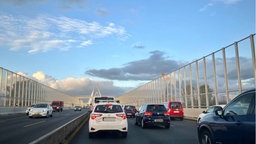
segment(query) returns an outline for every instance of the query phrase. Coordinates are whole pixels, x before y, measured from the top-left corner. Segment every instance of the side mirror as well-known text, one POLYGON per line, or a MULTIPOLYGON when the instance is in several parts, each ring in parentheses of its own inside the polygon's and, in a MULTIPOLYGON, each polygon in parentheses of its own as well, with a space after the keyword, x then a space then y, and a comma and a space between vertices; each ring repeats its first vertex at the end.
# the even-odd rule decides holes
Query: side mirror
POLYGON ((221 109, 216 111, 215 110, 215 114, 218 116, 222 116, 223 112, 223 110, 221 109))
POLYGON ((208 113, 205 111, 201 112, 204 113, 208 113))

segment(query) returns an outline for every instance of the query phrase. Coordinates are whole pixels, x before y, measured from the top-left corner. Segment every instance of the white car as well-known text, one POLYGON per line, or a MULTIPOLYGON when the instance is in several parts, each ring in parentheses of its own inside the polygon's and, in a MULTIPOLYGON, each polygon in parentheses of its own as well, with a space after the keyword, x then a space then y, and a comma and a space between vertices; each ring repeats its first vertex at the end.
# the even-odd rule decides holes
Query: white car
POLYGON ((225 105, 213 105, 211 106, 210 106, 198 116, 197 121, 198 122, 199 122, 201 118, 210 113, 213 113, 217 111, 221 108, 224 108, 225 105))
POLYGON ((28 114, 30 118, 35 117, 50 117, 48 116, 52 117, 53 110, 51 106, 49 105, 51 104, 43 103, 39 103, 41 104, 37 104, 32 108, 30 109, 29 114, 28 114))
POLYGON ((28 115, 30 110, 31 109, 36 105, 34 104, 30 105, 26 110, 26 115, 28 115))
POLYGON ((122 107, 119 103, 98 103, 100 104, 96 104, 91 114, 90 113, 89 124, 89 138, 91 138, 93 137, 95 133, 102 131, 116 131, 122 134, 122 136, 126 138, 127 137, 128 129, 128 124, 126 115, 122 107))

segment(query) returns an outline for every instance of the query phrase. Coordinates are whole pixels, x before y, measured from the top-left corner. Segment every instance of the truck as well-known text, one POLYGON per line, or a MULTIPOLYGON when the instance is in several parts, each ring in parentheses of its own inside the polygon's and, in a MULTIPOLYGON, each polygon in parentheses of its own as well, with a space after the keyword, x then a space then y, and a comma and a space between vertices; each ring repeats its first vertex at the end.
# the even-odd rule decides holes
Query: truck
POLYGON ((57 111, 58 112, 62 112, 64 107, 64 101, 57 100, 53 100, 55 101, 52 101, 51 107, 52 106, 54 112, 57 111))

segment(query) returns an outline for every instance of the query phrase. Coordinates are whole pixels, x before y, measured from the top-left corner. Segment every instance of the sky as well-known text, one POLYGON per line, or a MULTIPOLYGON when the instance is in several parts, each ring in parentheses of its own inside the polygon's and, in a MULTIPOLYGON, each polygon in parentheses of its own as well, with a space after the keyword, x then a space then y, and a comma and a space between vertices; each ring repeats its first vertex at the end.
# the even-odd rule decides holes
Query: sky
POLYGON ((33 79, 71 95, 89 95, 95 87, 99 88, 102 95, 118 96, 123 94, 161 76, 162 73, 169 73, 193 61, 209 54, 255 33, 255 0, 198 0, 194 1, 188 0, 110 0, 39 0, 35 1, 27 0, 0 0, 0 67, 4 68, 33 79))

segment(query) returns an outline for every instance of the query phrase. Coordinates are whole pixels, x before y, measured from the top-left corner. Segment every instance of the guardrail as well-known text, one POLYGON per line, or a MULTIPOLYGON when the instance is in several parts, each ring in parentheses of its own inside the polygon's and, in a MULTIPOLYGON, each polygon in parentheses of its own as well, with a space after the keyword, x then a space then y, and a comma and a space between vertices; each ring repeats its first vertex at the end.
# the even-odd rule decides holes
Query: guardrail
MULTIPOLYGON (((14 106, 16 107, 0 107, 0 115, 11 114, 21 113, 25 113, 25 112, 27 108, 28 107, 18 107, 14 106)), ((64 110, 73 109, 73 107, 64 107, 64 110)))
POLYGON ((86 112, 88 113, 83 114, 69 122, 62 126, 47 134, 34 141, 33 141, 28 144, 45 144, 47 143, 52 144, 50 143, 59 144, 63 144, 67 142, 70 135, 82 124, 88 120, 90 112, 86 112))

